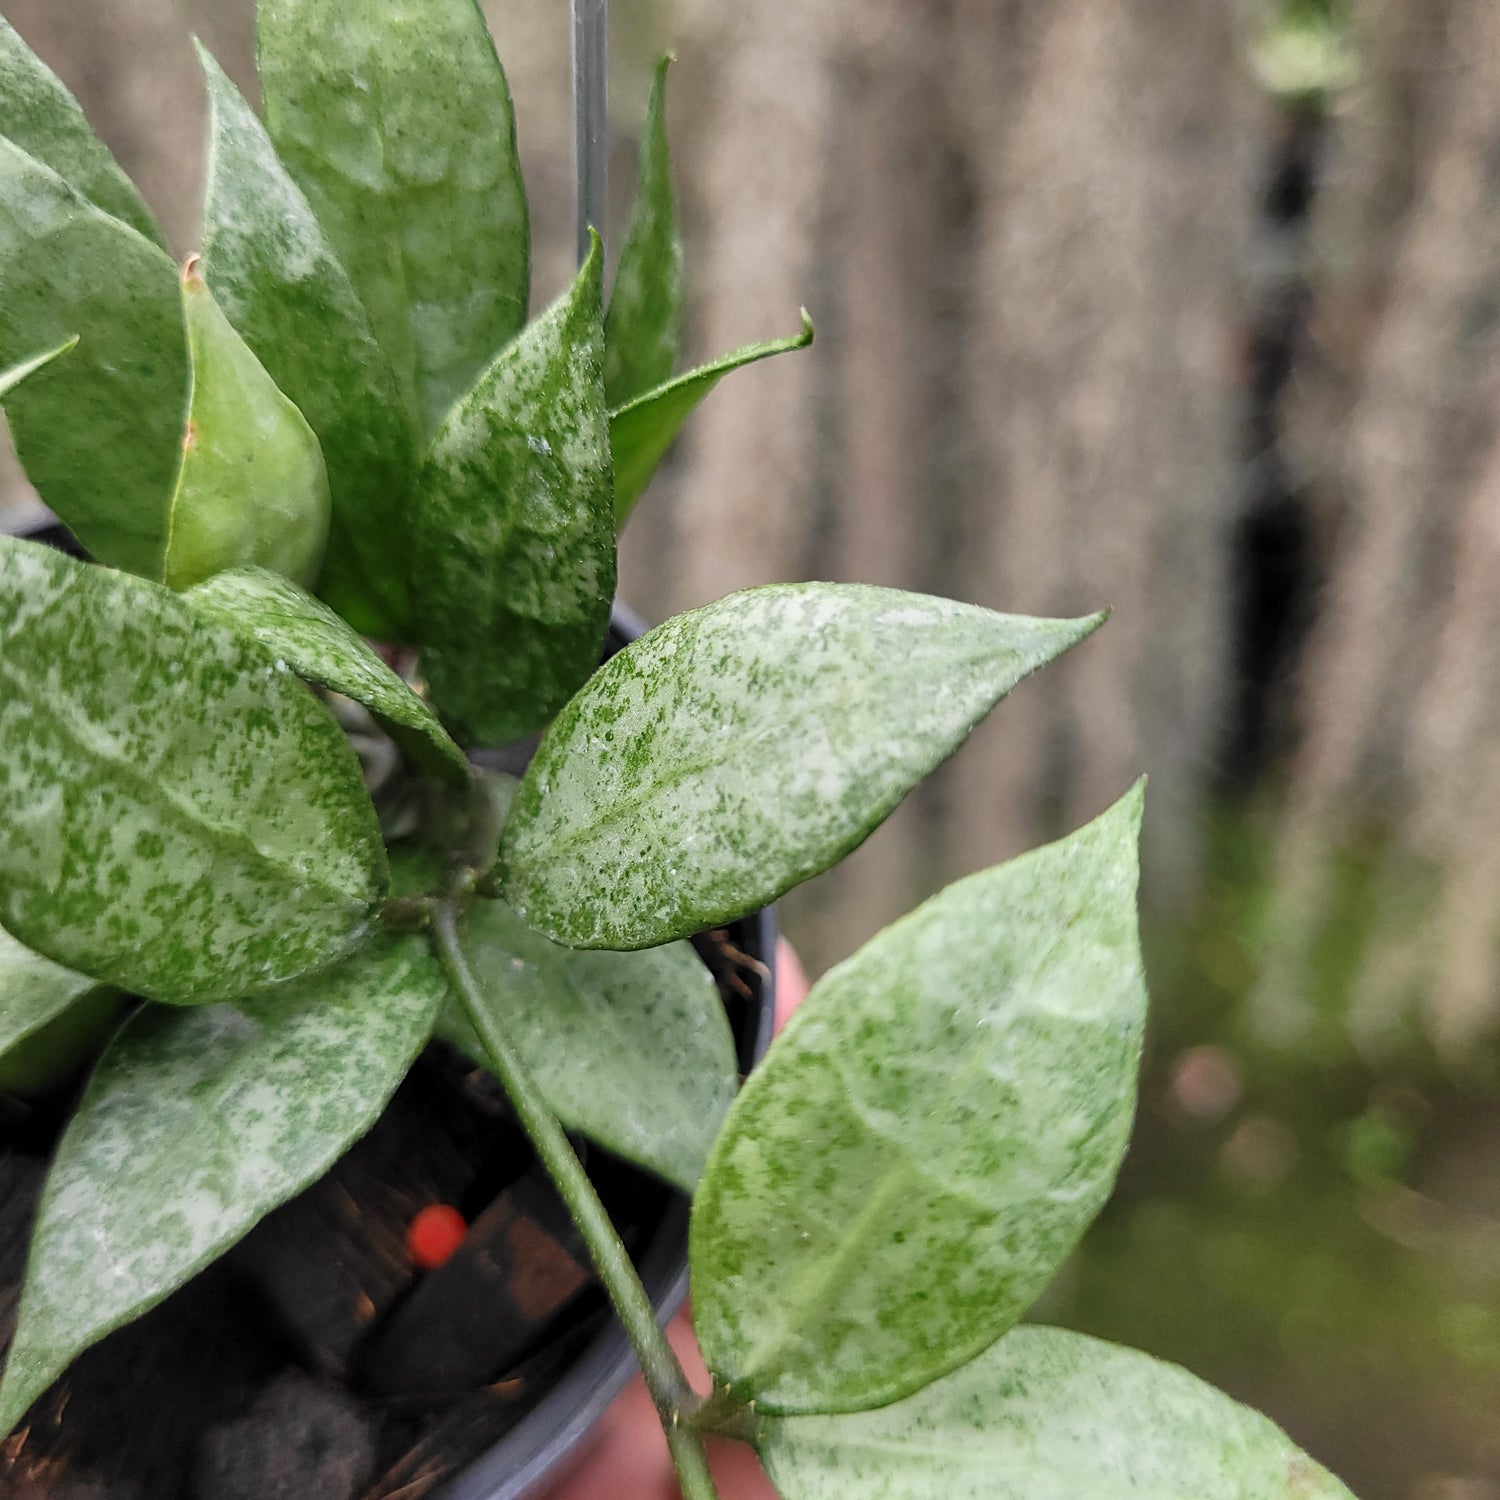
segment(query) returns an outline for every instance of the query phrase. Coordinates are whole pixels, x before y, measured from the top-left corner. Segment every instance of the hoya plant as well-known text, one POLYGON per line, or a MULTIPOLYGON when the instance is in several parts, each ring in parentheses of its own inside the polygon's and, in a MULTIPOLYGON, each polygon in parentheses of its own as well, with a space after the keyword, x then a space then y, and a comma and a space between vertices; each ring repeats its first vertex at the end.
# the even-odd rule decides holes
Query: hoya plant
POLYGON ((422 1048, 438 1032, 471 1049, 495 1075, 575 1221, 639 1357, 689 1500, 712 1497, 705 1434, 751 1442, 786 1500, 1117 1496, 1307 1500, 1348 1494, 1269 1423, 1172 1367, 1065 1331, 1017 1326, 1109 1194, 1130 1132, 1146 1001, 1135 914, 1141 787, 1069 838, 947 888, 825 976, 742 1089, 722 1003, 687 937, 754 911, 848 854, 1027 675, 1084 640, 1102 621, 1029 619, 888 589, 818 584, 756 588, 667 621, 600 665, 616 580, 616 536, 687 416, 736 366, 811 342, 812 329, 676 374, 683 277, 665 138, 663 63, 649 102, 636 203, 609 293, 597 236, 569 290, 531 322, 528 217, 507 83, 474 0, 260 0, 260 117, 205 53, 212 136, 201 253, 174 264, 148 211, 55 76, 0 22, 0 389, 25 470, 88 560, 6 537, 0 555, 0 1082, 25 1091, 90 1058, 93 1070, 54 1152, 0 1392, 0 1428, 8 1432, 83 1350, 167 1297, 330 1167, 373 1123, 422 1048), (599 1141, 691 1194, 692 1304, 713 1390, 692 1391, 568 1133, 599 1141), (368 775, 338 717, 353 702, 389 735, 405 769, 393 780, 368 775), (476 772, 468 752, 543 733, 519 782, 476 772))

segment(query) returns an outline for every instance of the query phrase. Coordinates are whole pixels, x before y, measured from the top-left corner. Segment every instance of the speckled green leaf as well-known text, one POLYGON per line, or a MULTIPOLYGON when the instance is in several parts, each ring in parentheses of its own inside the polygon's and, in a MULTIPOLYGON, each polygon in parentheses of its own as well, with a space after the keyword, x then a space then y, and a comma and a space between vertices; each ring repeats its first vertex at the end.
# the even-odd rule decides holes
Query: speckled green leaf
POLYGON ((1013 1331, 970 1364, 899 1403, 865 1414, 769 1419, 762 1429, 759 1450, 783 1500, 1354 1500, 1348 1489, 1300 1451, 1271 1422, 1180 1369, 1133 1351, 1060 1330, 1028 1327, 1013 1331))
POLYGON ((282 576, 263 568, 228 570, 189 590, 185 596, 192 605, 232 630, 249 635, 304 679, 349 697, 365 706, 413 761, 459 786, 468 784, 469 761, 423 701, 336 613, 282 576))
POLYGON ((51 350, 23 360, 0 372, 0 398, 4 398, 7 394, 36 371, 44 368, 55 359, 72 351, 80 340, 75 336, 51 350))
POLYGON ((136 189, 92 130, 79 105, 58 77, 38 58, 5 19, 0 16, 0 134, 48 166, 97 207, 123 221, 149 239, 161 243, 160 232, 136 189))
POLYGON ((5 409, 21 460, 42 497, 97 559, 159 580, 162 574, 170 507, 180 454, 187 395, 187 356, 176 267, 165 253, 130 227, 89 204, 55 172, 5 139, 0 140, 0 367, 12 365, 80 334, 79 346, 6 395, 5 409))
POLYGON ((602 390, 601 255, 598 240, 572 288, 505 350, 443 423, 421 477, 414 576, 423 667, 436 706, 470 743, 502 744, 544 725, 595 668, 605 635, 615 586, 615 535, 610 502, 607 424, 602 390))
POLYGON ((25 1093, 49 1085, 67 1065, 77 1047, 85 1046, 100 1023, 107 1024, 119 1006, 116 992, 33 952, 0 928, 0 1090, 25 1093))
POLYGON ((1004 615, 946 600, 859 585, 805 584, 751 589, 666 622, 611 659, 558 716, 528 770, 503 843, 507 898, 531 926, 570 946, 629 949, 653 946, 740 917, 835 863, 861 842, 1020 680, 1091 633, 1103 617, 1061 622, 1004 615))
POLYGON ((358 762, 334 719, 287 666, 158 585, 77 562, 35 544, 0 537, 0 892, 0 923, 31 948, 78 971, 159 1000, 193 1004, 247 993, 335 961, 363 940, 386 881, 386 860, 358 762))
POLYGON ((665 91, 667 71, 673 60, 669 54, 657 64, 641 141, 638 185, 632 215, 619 260, 605 324, 604 380, 607 403, 612 411, 671 379, 676 364, 683 310, 683 247, 677 223, 665 122, 665 91))
POLYGON ((423 937, 385 940, 336 969, 253 999, 182 1012, 149 1006, 130 1021, 106 1051, 59 1146, 38 1212, 15 1337, 0 1394, 0 1430, 8 1431, 79 1352, 150 1308, 230 1247, 271 1210, 319 1177, 374 1122, 429 1035, 447 988, 423 937))
POLYGON ((529 222, 508 85, 475 0, 260 0, 259 15, 260 70, 268 127, 282 158, 305 191, 369 312, 414 416, 430 431, 525 321, 529 290, 529 222))
POLYGON ((1140 786, 1102 817, 1067 839, 953 885, 881 934, 818 983, 736 1102, 711 1156, 693 1211, 690 1245, 695 1326, 710 1370, 764 1410, 793 1413, 861 1410, 898 1399, 965 1362, 1012 1326, 1041 1292, 1109 1194, 1129 1138, 1146 1005, 1136 918, 1140 786))
MULTIPOLYGON (((716 984, 690 944, 678 943, 640 953, 588 953, 559 947, 527 927, 503 902, 488 901, 473 908, 462 940, 497 1023, 520 1053, 554 1111, 564 1123, 691 1193, 697 1185, 707 1155, 737 1089, 738 1073, 733 1039, 716 984)), ((450 1007, 444 1032, 480 1062, 484 1053, 457 1007, 450 1007)))
POLYGON ((417 449, 415 435, 389 362, 378 343, 367 312, 304 195, 280 162, 264 127, 214 60, 200 48, 211 104, 211 148, 204 234, 204 274, 226 316, 317 434, 327 467, 333 509, 332 530, 318 591, 360 631, 382 639, 405 639, 408 633, 407 582, 417 449))
POLYGON ((183 589, 230 567, 262 565, 310 586, 317 578, 328 536, 330 504, 327 476, 316 436, 217 306, 196 259, 189 261, 181 281, 191 365, 189 410, 171 513, 164 579, 172 588, 183 589))
POLYGON ((748 346, 714 362, 695 369, 611 412, 610 437, 614 471, 614 500, 617 525, 622 526, 687 419, 727 374, 765 358, 811 346, 814 336, 814 326, 804 310, 802 333, 792 337, 748 346))

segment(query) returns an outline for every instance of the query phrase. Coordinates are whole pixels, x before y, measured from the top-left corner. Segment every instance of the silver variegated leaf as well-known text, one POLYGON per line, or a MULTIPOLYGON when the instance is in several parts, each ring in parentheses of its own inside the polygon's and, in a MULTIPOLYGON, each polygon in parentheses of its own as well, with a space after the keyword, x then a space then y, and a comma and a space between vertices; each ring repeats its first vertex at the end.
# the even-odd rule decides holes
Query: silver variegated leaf
POLYGON ((1023 678, 1091 633, 1103 617, 1061 622, 1004 615, 946 600, 859 585, 804 584, 748 590, 666 622, 609 660, 557 716, 527 772, 501 846, 507 899, 528 924, 569 946, 629 949, 653 946, 741 917, 841 859, 862 841, 919 781, 956 750, 976 725, 1023 678))
POLYGON ((358 762, 333 717, 285 664, 159 585, 72 560, 33 543, 0 537, 0 922, 29 947, 68 967, 155 999, 187 1004, 231 998, 333 963, 365 939, 387 881, 386 856, 358 762))
POLYGON ((361 297, 421 430, 429 433, 525 321, 530 282, 528 209, 516 149, 514 114, 506 79, 476 0, 262 0, 258 7, 260 73, 268 127, 281 157, 306 194, 361 297))
POLYGON ((414 580, 422 663, 434 704, 468 744, 505 744, 542 727, 591 673, 602 649, 615 588, 616 543, 610 503, 607 421, 602 390, 601 251, 597 241, 571 289, 509 345, 442 423, 420 477, 414 580))
POLYGON ((334 970, 251 1000, 187 1010, 147 1007, 130 1020, 106 1051, 61 1142, 38 1211, 15 1334, 0 1391, 0 1431, 8 1432, 78 1353, 156 1304, 245 1235, 263 1216, 323 1174, 346 1148, 372 1125, 429 1035, 447 987, 423 937, 385 940, 334 970))
POLYGON ((334 516, 318 592, 362 633, 386 640, 409 639, 408 582, 416 457, 416 436, 394 375, 359 296, 305 196, 283 166, 263 125, 213 59, 200 48, 211 103, 211 140, 203 260, 208 284, 227 317, 317 434, 327 467, 334 516))
POLYGON ((716 1143, 694 1206, 690 1240, 695 1323, 705 1359, 718 1379, 763 1410, 786 1413, 861 1410, 896 1400, 970 1359, 1017 1322, 1058 1269, 1112 1189, 1130 1134, 1146 1005, 1136 914, 1141 789, 1072 837, 953 885, 880 934, 818 983, 740 1095, 716 1143))
POLYGON ((1029 1327, 1014 1330, 971 1363, 898 1403, 866 1413, 767 1420, 759 1436, 760 1453, 783 1500, 1354 1500, 1344 1485, 1298 1449, 1273 1423, 1183 1371, 1133 1351, 1060 1330, 1029 1327))
MULTIPOLYGON (((734 1043, 717 986, 690 943, 679 943, 638 953, 583 952, 560 947, 527 927, 503 902, 488 901, 473 908, 462 936, 466 954, 497 1024, 522 1058, 562 1123, 691 1193, 738 1086, 734 1043)), ((445 1021, 445 1033, 483 1064, 483 1049, 456 1006, 445 1021)))

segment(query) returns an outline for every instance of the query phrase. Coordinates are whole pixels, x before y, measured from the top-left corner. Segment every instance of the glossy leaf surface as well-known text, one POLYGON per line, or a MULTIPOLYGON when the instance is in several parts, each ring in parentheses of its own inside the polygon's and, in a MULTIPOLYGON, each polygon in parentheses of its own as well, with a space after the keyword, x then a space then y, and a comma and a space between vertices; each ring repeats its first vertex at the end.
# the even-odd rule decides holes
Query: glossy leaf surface
POLYGON ((670 55, 657 64, 641 141, 638 186, 630 223, 621 251, 605 324, 604 382, 607 402, 612 411, 670 380, 676 366, 683 310, 683 248, 677 222, 665 121, 665 87, 670 55))
POLYGON ((96 207, 130 225, 145 237, 161 243, 160 231, 138 192, 90 126, 75 98, 51 69, 42 62, 6 20, 0 16, 0 134, 49 167, 96 207))
POLYGON ((80 1351, 153 1306, 236 1242, 265 1215, 316 1179, 374 1122, 427 1038, 447 988, 423 937, 385 940, 335 969, 254 999, 184 1011, 149 1006, 130 1020, 103 1057, 58 1149, 38 1213, 15 1337, 0 1394, 0 1430, 8 1431, 80 1351))
POLYGON ((173 588, 184 589, 230 567, 265 566, 308 586, 316 582, 328 536, 330 505, 327 476, 315 434, 218 308, 195 260, 189 262, 182 284, 191 369, 189 410, 170 521, 164 580, 173 588))
POLYGON ((1271 1422, 1180 1369, 1133 1351, 1061 1330, 1025 1327, 1007 1335, 976 1360, 901 1402, 865 1414, 770 1419, 761 1431, 760 1450, 778 1492, 787 1500, 1354 1500, 1344 1485, 1302 1453, 1271 1422))
POLYGON ((59 1045, 69 1040, 57 1031, 69 1011, 82 1009, 80 1040, 86 1041, 90 1025, 102 1015, 106 1019, 112 1010, 112 991, 35 953, 0 928, 0 1090, 23 1092, 52 1082, 59 1064, 68 1062, 67 1047, 47 1046, 49 1032, 59 1045))
POLYGON ((742 916, 833 864, 861 842, 1021 679, 1091 633, 1100 620, 1050 621, 1003 615, 946 600, 857 585, 806 584, 751 589, 666 622, 612 658, 558 716, 527 771, 503 844, 507 899, 530 925, 571 946, 631 949, 666 942, 742 916))
POLYGON ((358 762, 333 718, 285 665, 159 586, 69 559, 35 544, 0 538, 0 826, 0 922, 26 945, 69 967, 152 998, 191 1004, 247 993, 333 962, 361 941, 386 882, 385 856, 358 762))
POLYGON ((610 437, 614 468, 614 501, 617 525, 622 526, 688 418, 725 376, 742 367, 779 354, 811 346, 815 330, 805 311, 803 332, 793 337, 748 346, 712 363, 700 367, 638 397, 610 415, 610 437))
POLYGON ((7 394, 5 409, 22 463, 42 497, 96 559, 153 578, 161 578, 187 398, 187 356, 176 267, 162 251, 123 222, 90 205, 56 173, 8 141, 0 141, 0 367, 12 365, 79 335, 78 347, 7 394))
POLYGON ((890 927, 817 984, 733 1106, 694 1203, 690 1242, 695 1325, 709 1369, 766 1411, 815 1412, 863 1410, 904 1396, 971 1358, 1018 1321, 1055 1273, 1111 1190, 1130 1135, 1146 1003, 1136 916, 1141 789, 1137 788, 1102 817, 1068 839, 957 883, 890 927))
MULTIPOLYGON (((678 943, 640 953, 591 953, 562 948, 531 930, 502 902, 486 901, 471 910, 462 941, 492 1012, 562 1122, 691 1193, 738 1085, 738 1071, 733 1039, 716 984, 690 943, 678 943)), ((483 1050, 455 1007, 445 1032, 481 1063, 483 1050)))
POLYGON ((529 290, 529 222, 508 85, 475 0, 261 0, 258 13, 260 69, 268 127, 283 160, 302 186, 361 297, 395 369, 413 416, 430 432, 525 321, 529 290))
POLYGON ((336 613, 285 578, 266 569, 243 569, 223 572, 188 591, 186 597, 193 606, 230 629, 253 638, 302 678, 351 698, 366 707, 416 763, 458 785, 468 784, 469 762, 426 704, 336 613))
POLYGON ((361 632, 383 639, 404 640, 409 632, 407 595, 417 441, 390 364, 350 279, 302 192, 282 165, 264 127, 214 60, 200 48, 211 104, 211 150, 205 220, 204 273, 226 316, 316 433, 325 458, 333 508, 332 528, 318 591, 361 632))
POLYGON ((421 478, 415 571, 423 665, 435 705, 469 743, 502 744, 544 725, 594 669, 604 640, 615 586, 615 534, 610 503, 607 423, 602 392, 601 257, 598 241, 572 288, 497 358, 439 430, 421 478))
POLYGON ((4 398, 7 394, 36 371, 44 368, 55 359, 72 351, 78 345, 79 339, 75 336, 51 350, 20 361, 0 373, 0 398, 4 398))

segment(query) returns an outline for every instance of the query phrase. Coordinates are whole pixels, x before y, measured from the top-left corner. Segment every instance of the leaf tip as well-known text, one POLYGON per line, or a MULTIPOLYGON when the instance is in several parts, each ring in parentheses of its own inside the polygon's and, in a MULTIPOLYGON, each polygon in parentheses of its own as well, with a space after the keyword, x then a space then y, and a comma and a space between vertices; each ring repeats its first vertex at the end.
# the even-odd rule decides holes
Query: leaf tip
POLYGON ((1142 774, 1127 792, 1095 819, 1091 827, 1103 833, 1119 836, 1133 845, 1138 844, 1144 817, 1145 799, 1148 777, 1142 774))
POLYGON ((1088 615, 1063 619, 1054 622, 1067 636, 1067 649, 1080 644, 1099 630, 1110 618, 1112 612, 1108 607, 1088 615))
POLYGON ((802 323, 802 330, 796 337, 795 348, 809 348, 815 341, 816 331, 814 322, 807 308, 805 306, 800 309, 800 315, 802 323))
POLYGON ((220 109, 225 95, 234 91, 234 85, 215 55, 200 37, 194 33, 192 38, 193 44, 203 75, 211 112, 220 109))
MULTIPOLYGON (((1030 670, 1035 670, 1056 660, 1092 636, 1108 619, 1110 613, 1106 610, 1088 616, 1055 618, 1051 617, 1038 618, 1034 622, 1037 632, 1033 646, 1030 670)), ((997 620, 1011 622, 1016 617, 998 616, 997 620)))
POLYGON ((599 230, 591 224, 588 228, 589 242, 589 252, 578 270, 577 286, 589 293, 591 300, 597 297, 602 307, 603 287, 603 242, 599 230))

